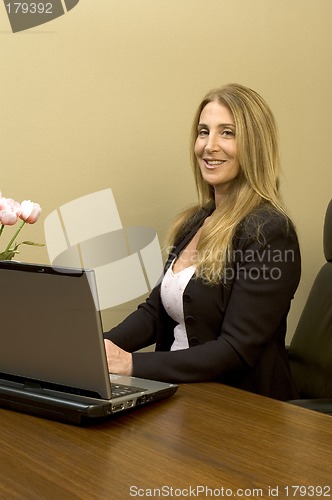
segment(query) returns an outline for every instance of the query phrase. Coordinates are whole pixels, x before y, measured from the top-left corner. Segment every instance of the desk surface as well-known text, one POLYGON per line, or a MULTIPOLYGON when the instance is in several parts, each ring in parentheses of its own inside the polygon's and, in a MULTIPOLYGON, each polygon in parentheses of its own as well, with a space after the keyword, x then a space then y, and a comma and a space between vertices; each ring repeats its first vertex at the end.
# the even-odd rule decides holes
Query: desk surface
POLYGON ((158 497, 228 497, 232 494, 233 498, 305 498, 332 497, 332 417, 214 383, 180 386, 176 395, 167 400, 117 416, 105 422, 82 428, 0 409, 0 441, 1 445, 0 498, 25 500, 30 499, 117 499, 158 497), (322 487, 322 493, 314 496, 303 490, 295 490, 295 485, 322 487), (150 491, 164 487, 161 491, 150 491))

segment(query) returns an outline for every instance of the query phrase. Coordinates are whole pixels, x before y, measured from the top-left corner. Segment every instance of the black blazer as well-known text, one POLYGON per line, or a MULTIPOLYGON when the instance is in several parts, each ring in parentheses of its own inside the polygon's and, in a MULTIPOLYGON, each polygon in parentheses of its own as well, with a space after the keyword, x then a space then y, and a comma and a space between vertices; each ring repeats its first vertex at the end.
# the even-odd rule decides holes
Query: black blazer
MULTIPOLYGON (((160 296, 160 283, 155 287, 146 301, 120 324, 104 335, 125 350, 133 353, 133 376, 179 383, 214 380, 284 401, 296 397, 296 393, 290 372, 285 346, 286 320, 291 301, 299 283, 301 262, 298 240, 292 223, 271 209, 263 208, 248 216, 238 228, 233 241, 233 264, 225 271, 225 278, 219 285, 211 286, 194 277, 189 281, 183 296, 184 315, 189 344, 189 350, 169 351, 174 339, 173 330, 176 323, 169 317, 163 307, 160 296), (156 352, 133 352, 156 343, 156 352), (255 236, 258 225, 261 230, 259 242, 255 236)), ((210 212, 202 209, 197 215, 191 229, 181 239, 168 259, 165 269, 189 242, 210 212)))

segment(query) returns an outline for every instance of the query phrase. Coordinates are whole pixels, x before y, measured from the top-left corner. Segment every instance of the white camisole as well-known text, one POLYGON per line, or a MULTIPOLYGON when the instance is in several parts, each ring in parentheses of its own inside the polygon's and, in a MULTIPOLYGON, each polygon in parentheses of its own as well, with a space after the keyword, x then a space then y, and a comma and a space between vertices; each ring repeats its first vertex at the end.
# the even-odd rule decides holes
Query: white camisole
POLYGON ((178 323, 174 329, 174 337, 175 339, 171 347, 171 350, 176 350, 185 349, 189 347, 187 335, 184 318, 183 303, 183 294, 186 287, 195 272, 195 266, 193 265, 186 268, 176 273, 173 272, 173 266, 175 258, 166 272, 161 284, 161 298, 163 306, 170 317, 178 323))

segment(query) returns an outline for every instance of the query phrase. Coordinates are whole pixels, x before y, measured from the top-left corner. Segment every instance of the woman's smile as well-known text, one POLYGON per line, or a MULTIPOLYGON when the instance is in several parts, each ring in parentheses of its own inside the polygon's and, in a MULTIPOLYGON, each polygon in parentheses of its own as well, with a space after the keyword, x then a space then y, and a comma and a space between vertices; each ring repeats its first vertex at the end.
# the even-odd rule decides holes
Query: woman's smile
POLYGON ((204 159, 205 164, 206 168, 211 169, 215 169, 224 164, 227 160, 214 160, 204 159))

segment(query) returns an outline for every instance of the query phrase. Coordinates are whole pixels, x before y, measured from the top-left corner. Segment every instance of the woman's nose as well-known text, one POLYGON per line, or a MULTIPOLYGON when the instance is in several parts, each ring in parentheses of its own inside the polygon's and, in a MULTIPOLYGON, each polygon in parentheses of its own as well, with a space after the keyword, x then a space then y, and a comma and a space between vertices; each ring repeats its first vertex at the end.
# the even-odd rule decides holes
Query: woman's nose
POLYGON ((205 148, 206 152, 211 152, 218 151, 220 150, 220 146, 218 140, 218 136, 217 138, 214 134, 210 134, 206 143, 205 148))

